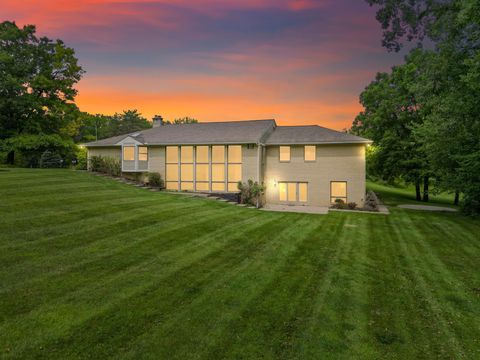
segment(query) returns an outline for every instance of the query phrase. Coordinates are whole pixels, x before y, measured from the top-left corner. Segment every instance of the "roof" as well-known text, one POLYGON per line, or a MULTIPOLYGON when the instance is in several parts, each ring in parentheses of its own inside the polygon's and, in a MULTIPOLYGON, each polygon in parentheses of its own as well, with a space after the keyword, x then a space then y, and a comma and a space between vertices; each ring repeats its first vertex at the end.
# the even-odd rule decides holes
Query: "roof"
POLYGON ((109 138, 86 144, 86 146, 112 146, 129 136, 144 144, 156 145, 183 144, 239 144, 258 143, 262 142, 264 137, 275 127, 275 120, 253 120, 241 121, 219 122, 208 122, 189 124, 169 124, 137 132, 109 138))
POLYGON ((136 132, 117 136, 85 144, 88 147, 115 146, 128 137, 146 145, 185 145, 208 144, 249 144, 249 143, 270 145, 319 144, 362 143, 371 143, 371 141, 357 136, 337 131, 314 125, 310 126, 276 126, 275 120, 256 120, 221 122, 209 122, 189 124, 170 124, 136 132))
POLYGON ((266 145, 277 145, 310 144, 330 144, 353 143, 363 143, 367 144, 372 142, 369 140, 361 137, 346 133, 333 130, 323 127, 315 125, 311 125, 307 126, 277 126, 273 132, 266 141, 266 145))

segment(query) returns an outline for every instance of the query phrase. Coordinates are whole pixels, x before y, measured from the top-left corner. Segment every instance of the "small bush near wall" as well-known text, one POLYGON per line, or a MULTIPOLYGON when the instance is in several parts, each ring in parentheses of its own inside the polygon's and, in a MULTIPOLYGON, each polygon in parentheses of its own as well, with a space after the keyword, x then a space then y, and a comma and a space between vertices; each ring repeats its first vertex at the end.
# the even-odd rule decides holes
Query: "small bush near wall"
POLYGON ((373 191, 368 191, 366 195, 364 206, 364 210, 373 211, 378 211, 379 200, 378 199, 376 195, 373 191))
POLYGON ((153 187, 164 188, 164 180, 162 179, 160 174, 156 172, 149 172, 147 176, 148 185, 153 187))
POLYGON ((332 204, 332 208, 339 209, 347 209, 348 207, 346 203, 341 199, 336 199, 333 205, 332 204))
POLYGON ((121 176, 121 165, 120 161, 110 157, 93 156, 89 159, 90 165, 90 170, 92 171, 99 172, 107 174, 114 176, 121 176))
POLYGON ((76 157, 75 169, 78 170, 87 170, 87 161, 88 163, 87 156, 87 150, 84 148, 79 148, 77 152, 76 157))
POLYGON ((262 198, 265 192, 265 186, 263 183, 261 184, 250 179, 246 183, 238 182, 238 188, 240 192, 240 203, 245 204, 249 204, 254 206, 258 208, 261 206, 262 198))
POLYGON ((42 154, 40 158, 39 165, 42 168, 58 168, 62 167, 63 163, 63 160, 59 154, 55 152, 49 150, 45 150, 42 154))

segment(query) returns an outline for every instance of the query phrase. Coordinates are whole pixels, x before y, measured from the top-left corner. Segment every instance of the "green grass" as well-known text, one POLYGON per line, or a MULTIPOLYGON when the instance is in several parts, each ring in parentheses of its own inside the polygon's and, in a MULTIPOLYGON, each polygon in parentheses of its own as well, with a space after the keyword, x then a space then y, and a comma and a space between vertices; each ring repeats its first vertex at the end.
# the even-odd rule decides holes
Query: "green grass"
POLYGON ((392 208, 389 216, 338 212, 325 215, 262 212, 204 199, 150 192, 86 173, 58 170, 9 170, 0 172, 0 357, 60 359, 79 358, 224 359, 403 359, 412 358, 480 359, 480 223, 459 214, 431 213, 392 208))

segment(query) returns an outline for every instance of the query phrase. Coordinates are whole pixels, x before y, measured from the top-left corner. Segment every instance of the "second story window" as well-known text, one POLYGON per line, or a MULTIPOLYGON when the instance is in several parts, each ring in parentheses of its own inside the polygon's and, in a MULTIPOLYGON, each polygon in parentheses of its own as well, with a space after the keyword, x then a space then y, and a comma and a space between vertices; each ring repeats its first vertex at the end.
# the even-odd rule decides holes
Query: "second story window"
POLYGON ((282 162, 289 162, 290 160, 290 146, 280 146, 279 149, 279 161, 282 162))
POLYGON ((304 161, 316 161, 316 146, 314 145, 306 145, 308 146, 304 146, 304 161))

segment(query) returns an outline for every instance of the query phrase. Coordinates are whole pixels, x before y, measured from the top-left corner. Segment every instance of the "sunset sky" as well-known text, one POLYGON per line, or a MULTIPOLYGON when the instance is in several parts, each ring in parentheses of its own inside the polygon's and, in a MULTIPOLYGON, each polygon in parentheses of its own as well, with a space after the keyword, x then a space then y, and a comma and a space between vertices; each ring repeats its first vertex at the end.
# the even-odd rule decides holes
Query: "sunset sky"
POLYGON ((337 129, 348 127, 361 108, 357 96, 379 71, 384 71, 400 61, 402 55, 388 53, 381 46, 381 29, 375 18, 375 11, 362 0, 95 0, 76 1, 55 0, 0 0, 0 20, 14 20, 18 25, 35 24, 39 35, 63 39, 69 47, 73 47, 86 74, 77 86, 79 92, 77 103, 84 112, 109 114, 137 108, 147 119, 158 113, 169 119, 186 116, 209 121, 275 118, 281 125, 318 124, 337 129))

